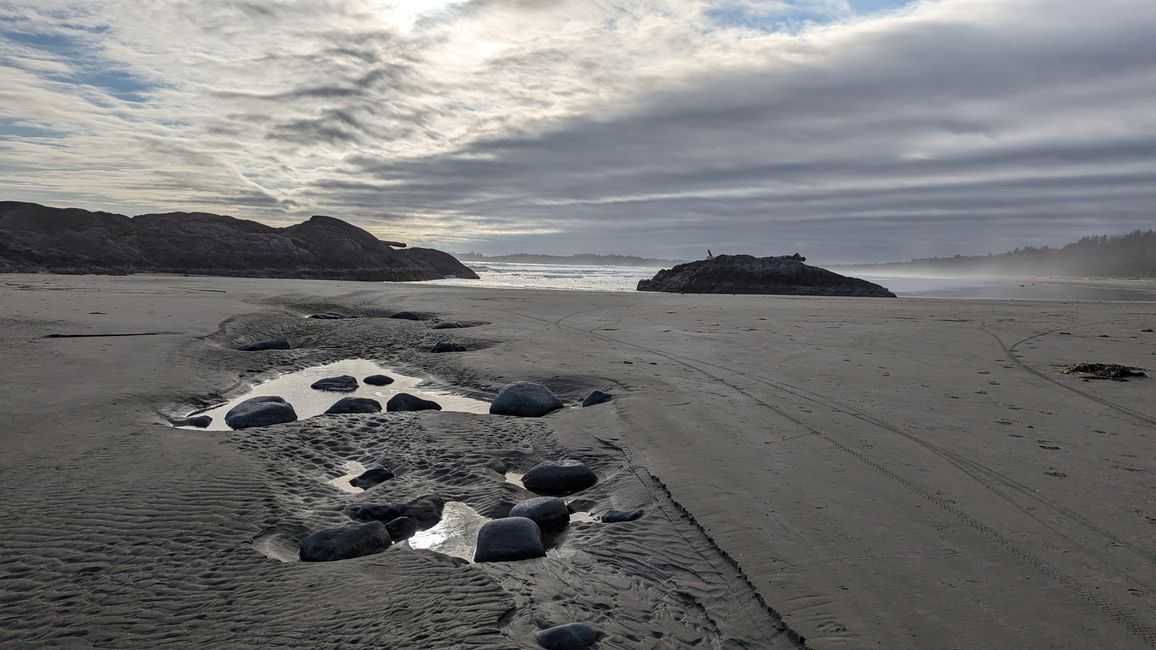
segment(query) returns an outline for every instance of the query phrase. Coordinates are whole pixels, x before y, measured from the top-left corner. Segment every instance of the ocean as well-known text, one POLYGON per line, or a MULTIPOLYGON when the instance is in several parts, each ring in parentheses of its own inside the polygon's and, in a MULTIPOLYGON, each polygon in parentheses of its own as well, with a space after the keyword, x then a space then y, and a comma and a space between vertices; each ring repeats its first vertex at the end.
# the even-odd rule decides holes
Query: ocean
MULTIPOLYGON (((1016 300, 1156 302, 1156 282, 1123 280, 1116 281, 1063 279, 1024 279, 957 277, 932 277, 862 274, 852 272, 847 274, 874 282, 887 288, 900 297, 913 298, 1016 300)), ((600 291, 634 291, 639 280, 652 277, 659 269, 644 267, 575 265, 487 262, 464 262, 479 275, 480 280, 451 279, 431 281, 427 284, 503 288, 519 288, 600 291)))

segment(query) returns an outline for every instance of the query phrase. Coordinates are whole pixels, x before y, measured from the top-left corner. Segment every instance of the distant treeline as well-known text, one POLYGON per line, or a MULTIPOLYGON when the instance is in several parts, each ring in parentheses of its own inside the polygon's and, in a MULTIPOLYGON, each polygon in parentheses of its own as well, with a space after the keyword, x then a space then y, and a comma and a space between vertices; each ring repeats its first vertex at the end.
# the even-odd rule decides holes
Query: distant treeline
POLYGON ((981 256, 962 256, 916 259, 909 262, 865 265, 855 266, 877 270, 887 270, 944 274, 999 274, 1029 276, 1033 275, 1149 278, 1156 277, 1156 230, 1142 231, 1138 230, 1127 234, 1088 236, 1061 248, 1041 247, 1023 247, 1006 253, 981 256))
POLYGON ((607 255, 593 254, 579 254, 564 256, 522 253, 494 256, 488 256, 472 252, 455 255, 459 260, 468 261, 519 263, 561 264, 619 266, 662 267, 682 263, 682 260, 674 260, 650 258, 612 254, 607 255))

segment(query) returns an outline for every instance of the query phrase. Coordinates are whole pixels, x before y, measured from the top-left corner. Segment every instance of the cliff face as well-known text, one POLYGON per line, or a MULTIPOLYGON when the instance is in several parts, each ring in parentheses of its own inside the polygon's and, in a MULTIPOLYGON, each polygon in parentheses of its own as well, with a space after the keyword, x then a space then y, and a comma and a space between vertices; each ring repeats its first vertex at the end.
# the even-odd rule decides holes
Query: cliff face
POLYGON ((115 273, 153 272, 258 277, 276 277, 387 281, 428 280, 448 277, 477 278, 475 273, 446 253, 430 249, 397 249, 405 244, 381 241, 366 231, 335 218, 320 216, 287 228, 275 228, 251 221, 207 213, 146 214, 130 218, 122 215, 69 208, 59 209, 28 203, 0 202, 0 272, 115 273))
POLYGON ((840 275, 822 268, 807 265, 797 256, 770 257, 758 258, 748 255, 720 255, 709 259, 692 262, 659 271, 651 280, 641 280, 636 288, 640 291, 656 291, 686 293, 773 294, 790 295, 884 297, 896 297, 882 286, 864 280, 840 275))

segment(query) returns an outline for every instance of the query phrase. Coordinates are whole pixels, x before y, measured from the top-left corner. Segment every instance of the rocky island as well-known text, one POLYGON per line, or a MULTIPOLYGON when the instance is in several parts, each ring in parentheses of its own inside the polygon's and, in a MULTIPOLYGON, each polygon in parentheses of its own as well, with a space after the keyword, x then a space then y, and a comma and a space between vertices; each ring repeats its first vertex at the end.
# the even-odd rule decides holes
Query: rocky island
POLYGON ((881 286, 861 279, 844 276, 822 268, 805 264, 805 258, 797 254, 757 258, 749 255, 719 255, 706 259, 678 265, 658 272, 652 279, 639 281, 637 290, 682 293, 763 294, 823 296, 896 297, 893 293, 881 286))
POLYGON ((368 281, 415 281, 452 277, 476 279, 476 274, 448 253, 432 249, 406 247, 404 243, 382 241, 365 230, 329 216, 315 216, 304 222, 283 229, 218 214, 182 212, 134 216, 69 208, 54 208, 32 203, 0 202, 0 272, 43 272, 73 274, 175 273, 249 277, 299 278, 368 281))

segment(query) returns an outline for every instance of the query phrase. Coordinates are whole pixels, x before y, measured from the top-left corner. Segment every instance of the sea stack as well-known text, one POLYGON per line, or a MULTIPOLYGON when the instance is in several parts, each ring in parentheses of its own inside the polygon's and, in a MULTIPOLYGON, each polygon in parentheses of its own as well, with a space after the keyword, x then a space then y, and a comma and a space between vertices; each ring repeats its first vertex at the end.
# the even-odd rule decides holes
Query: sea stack
POLYGON ((893 293, 881 286, 861 279, 844 276, 822 268, 805 264, 805 258, 797 254, 787 256, 757 258, 749 255, 719 255, 703 260, 678 265, 658 272, 651 280, 640 280, 636 290, 682 293, 754 294, 873 297, 896 297, 893 293))

